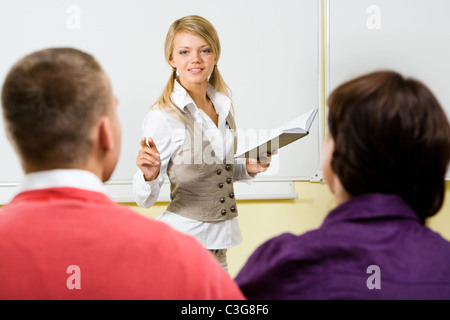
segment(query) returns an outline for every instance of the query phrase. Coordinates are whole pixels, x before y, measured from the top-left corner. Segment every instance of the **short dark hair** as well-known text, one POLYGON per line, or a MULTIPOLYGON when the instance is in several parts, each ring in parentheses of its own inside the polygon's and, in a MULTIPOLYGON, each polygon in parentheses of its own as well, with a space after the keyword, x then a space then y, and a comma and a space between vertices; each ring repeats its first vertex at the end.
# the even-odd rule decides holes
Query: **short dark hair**
POLYGON ((412 207, 424 223, 426 218, 438 212, 443 202, 445 190, 445 176, 450 159, 450 125, 445 112, 432 92, 421 82, 412 78, 405 78, 398 73, 389 70, 373 72, 353 79, 338 86, 330 95, 328 99, 329 110, 328 123, 330 133, 335 143, 335 149, 330 165, 339 178, 343 186, 352 197, 368 193, 398 194, 412 207))
POLYGON ((83 162, 92 145, 89 135, 95 123, 101 115, 110 112, 112 104, 112 90, 108 79, 97 61, 89 54, 73 48, 51 48, 32 53, 19 60, 11 69, 5 79, 1 94, 3 113, 7 135, 24 162, 39 165, 47 163, 55 163, 69 165, 77 165, 83 162))

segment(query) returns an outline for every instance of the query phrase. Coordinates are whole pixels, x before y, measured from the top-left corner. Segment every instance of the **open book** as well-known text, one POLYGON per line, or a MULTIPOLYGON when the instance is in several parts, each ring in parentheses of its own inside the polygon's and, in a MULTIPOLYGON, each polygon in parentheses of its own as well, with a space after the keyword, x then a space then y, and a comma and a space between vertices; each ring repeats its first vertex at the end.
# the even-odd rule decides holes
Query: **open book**
POLYGON ((257 143, 236 151, 235 158, 259 158, 259 156, 267 152, 271 153, 309 134, 309 130, 319 109, 315 108, 304 114, 286 123, 275 129, 271 130, 267 138, 257 143))

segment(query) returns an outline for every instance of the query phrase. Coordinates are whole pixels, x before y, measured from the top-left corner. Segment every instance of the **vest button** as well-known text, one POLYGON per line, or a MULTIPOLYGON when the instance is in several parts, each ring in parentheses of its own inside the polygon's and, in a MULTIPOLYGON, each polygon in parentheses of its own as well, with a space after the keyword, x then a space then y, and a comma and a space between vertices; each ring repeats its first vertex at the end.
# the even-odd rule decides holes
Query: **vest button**
POLYGON ((228 184, 231 184, 232 180, 232 178, 227 178, 226 181, 228 184))
POLYGON ((219 175, 221 174, 222 170, 221 169, 217 169, 216 173, 219 175))
POLYGON ((236 211, 236 207, 234 206, 233 206, 230 208, 231 212, 235 212, 236 211))
POLYGON ((225 198, 223 197, 221 197, 220 200, 221 203, 224 203, 225 202, 225 198))
POLYGON ((222 215, 225 215, 226 214, 226 210, 224 209, 222 209, 221 212, 222 215))
POLYGON ((218 184, 219 188, 223 188, 224 184, 221 182, 218 184))
POLYGON ((225 167, 225 168, 228 172, 231 168, 231 165, 229 164, 228 163, 225 167))
POLYGON ((229 197, 231 198, 235 198, 233 197, 235 196, 233 192, 231 192, 230 194, 229 192, 229 197))

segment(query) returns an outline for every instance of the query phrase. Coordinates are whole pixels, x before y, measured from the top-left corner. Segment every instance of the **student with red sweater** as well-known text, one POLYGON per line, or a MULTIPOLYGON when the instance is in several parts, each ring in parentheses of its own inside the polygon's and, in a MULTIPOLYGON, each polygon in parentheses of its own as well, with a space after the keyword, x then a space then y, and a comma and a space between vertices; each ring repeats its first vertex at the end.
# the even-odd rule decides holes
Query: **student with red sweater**
POLYGON ((145 217, 115 203, 106 195, 102 183, 109 179, 117 162, 120 148, 121 128, 117 113, 117 104, 108 78, 96 60, 89 54, 70 48, 55 48, 35 52, 17 62, 6 77, 2 91, 2 106, 7 133, 20 158, 25 174, 18 194, 0 212, 0 299, 242 299, 243 295, 237 286, 209 252, 193 238, 178 232, 165 224, 145 217))

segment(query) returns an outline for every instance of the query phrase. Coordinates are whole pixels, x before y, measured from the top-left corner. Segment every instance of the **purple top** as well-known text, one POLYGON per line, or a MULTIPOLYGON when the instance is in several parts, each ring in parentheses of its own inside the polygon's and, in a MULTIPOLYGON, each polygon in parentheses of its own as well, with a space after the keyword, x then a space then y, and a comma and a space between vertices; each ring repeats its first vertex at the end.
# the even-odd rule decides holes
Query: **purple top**
POLYGON ((450 243, 438 234, 420 223, 419 219, 412 209, 397 195, 367 194, 347 201, 330 212, 319 229, 307 232, 301 235, 283 234, 267 241, 254 252, 235 279, 246 297, 250 299, 282 299, 286 300, 303 299, 450 299, 450 243))

